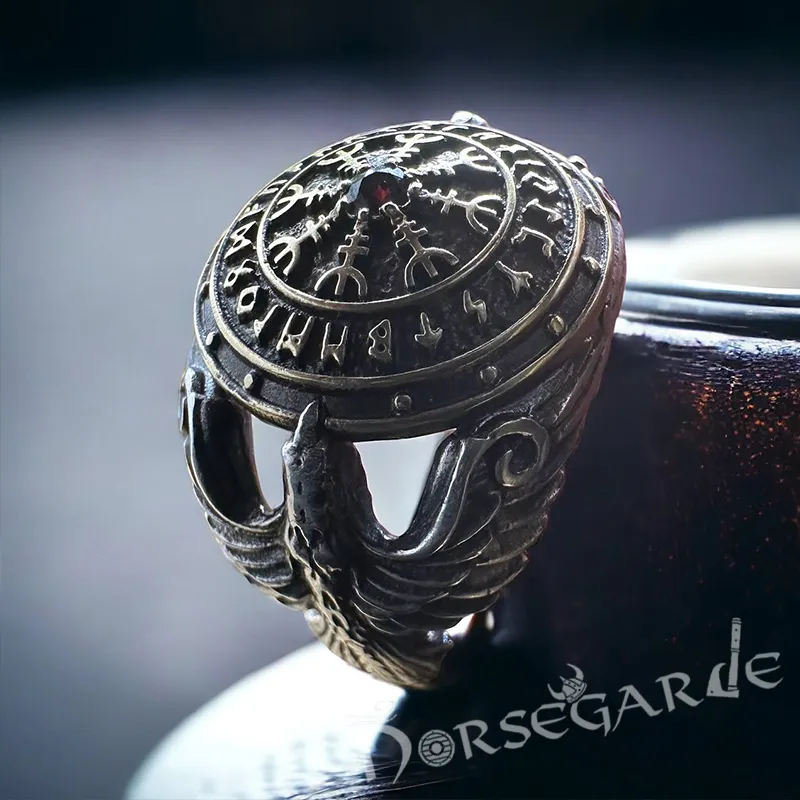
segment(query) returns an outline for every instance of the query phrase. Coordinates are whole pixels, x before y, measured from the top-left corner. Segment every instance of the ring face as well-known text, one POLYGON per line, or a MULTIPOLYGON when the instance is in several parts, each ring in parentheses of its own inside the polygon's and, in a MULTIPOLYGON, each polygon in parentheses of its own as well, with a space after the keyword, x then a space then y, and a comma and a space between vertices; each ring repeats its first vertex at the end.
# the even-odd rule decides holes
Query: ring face
POLYGON ((205 360, 220 382, 258 417, 291 429, 310 400, 324 396, 331 431, 353 438, 378 438, 446 430, 475 409, 533 381, 539 368, 566 348, 607 278, 613 237, 603 189, 581 166, 529 141, 477 124, 427 122, 395 126, 356 136, 322 149, 284 172, 251 199, 222 237, 201 280, 196 301, 196 333, 205 360))
POLYGON ((250 582, 285 605, 304 611, 309 627, 330 650, 363 671, 403 687, 432 688, 453 677, 458 669, 450 658, 455 628, 488 629, 492 604, 523 569, 564 481, 564 465, 577 444, 604 368, 624 288, 625 258, 619 211, 606 189, 583 162, 489 127, 476 117, 460 113, 449 122, 425 122, 383 128, 324 148, 286 171, 250 200, 218 242, 202 274, 195 300, 195 338, 181 387, 181 426, 189 472, 207 520, 226 555, 250 582), (400 437, 445 430, 409 528, 396 536, 380 525, 355 440, 400 437), (271 509, 260 491, 252 450, 252 416, 293 430, 282 452, 284 501, 271 509))

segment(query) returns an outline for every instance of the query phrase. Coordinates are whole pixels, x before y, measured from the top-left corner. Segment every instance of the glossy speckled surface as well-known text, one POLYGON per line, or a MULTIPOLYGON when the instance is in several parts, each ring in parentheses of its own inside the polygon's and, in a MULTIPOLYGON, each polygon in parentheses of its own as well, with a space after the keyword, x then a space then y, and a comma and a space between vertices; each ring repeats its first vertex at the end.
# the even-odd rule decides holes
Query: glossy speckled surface
POLYGON ((650 654, 658 638, 642 637, 648 630, 663 636, 669 653, 691 648, 717 626, 724 633, 730 617, 745 614, 744 603, 763 616, 756 625, 773 628, 799 609, 800 521, 800 343, 620 321, 607 377, 589 421, 577 463, 549 529, 520 584, 511 590, 508 605, 533 610, 527 598, 534 585, 550 586, 547 613, 537 607, 535 615, 552 620, 559 639, 566 634, 591 641, 604 653, 603 660, 614 664, 635 663, 639 650, 650 654), (588 635, 598 625, 610 628, 605 636, 588 635), (644 608, 650 612, 646 626, 638 611, 644 608))

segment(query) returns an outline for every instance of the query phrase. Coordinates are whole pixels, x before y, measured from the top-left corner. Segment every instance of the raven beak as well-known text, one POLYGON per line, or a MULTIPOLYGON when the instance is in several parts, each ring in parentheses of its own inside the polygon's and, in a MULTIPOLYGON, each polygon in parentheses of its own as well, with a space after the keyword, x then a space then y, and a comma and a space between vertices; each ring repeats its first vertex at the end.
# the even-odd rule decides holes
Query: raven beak
POLYGON ((292 438, 294 443, 299 445, 310 446, 316 444, 319 440, 323 431, 326 412, 323 403, 321 399, 317 399, 306 406, 299 418, 298 423, 292 438))

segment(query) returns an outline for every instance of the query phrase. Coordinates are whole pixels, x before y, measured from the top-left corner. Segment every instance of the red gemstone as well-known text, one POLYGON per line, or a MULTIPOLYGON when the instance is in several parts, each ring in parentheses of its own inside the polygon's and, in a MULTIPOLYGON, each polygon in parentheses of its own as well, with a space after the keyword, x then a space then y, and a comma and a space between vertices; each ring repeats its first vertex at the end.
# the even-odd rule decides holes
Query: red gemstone
POLYGON ((375 186, 372 193, 373 198, 379 206, 384 204, 391 198, 392 192, 391 186, 388 182, 384 181, 375 186))

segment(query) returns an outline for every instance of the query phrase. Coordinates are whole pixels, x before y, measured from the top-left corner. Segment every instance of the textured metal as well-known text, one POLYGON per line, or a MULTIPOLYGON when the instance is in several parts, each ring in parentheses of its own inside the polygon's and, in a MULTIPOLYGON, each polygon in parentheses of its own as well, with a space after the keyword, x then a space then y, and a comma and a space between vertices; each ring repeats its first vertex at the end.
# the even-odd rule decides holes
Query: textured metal
POLYGON ((451 677, 442 661, 454 642, 448 630, 469 616, 481 622, 503 588, 525 567, 527 551, 545 528, 548 509, 562 486, 564 463, 576 445, 602 373, 624 286, 624 247, 618 207, 585 163, 491 128, 475 115, 459 113, 450 121, 406 124, 356 136, 321 150, 287 170, 251 199, 216 245, 199 283, 195 307, 195 340, 182 386, 182 426, 191 476, 211 526, 229 558, 256 585, 285 604, 304 610, 310 627, 331 650, 359 668, 400 686, 428 688, 451 677), (455 429, 439 446, 414 518, 405 534, 391 536, 376 519, 355 440, 406 436, 455 429), (260 493, 253 462, 250 427, 252 415, 294 431, 283 451, 285 498, 280 508, 270 509, 260 493))

